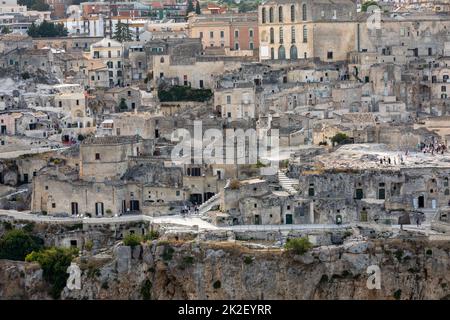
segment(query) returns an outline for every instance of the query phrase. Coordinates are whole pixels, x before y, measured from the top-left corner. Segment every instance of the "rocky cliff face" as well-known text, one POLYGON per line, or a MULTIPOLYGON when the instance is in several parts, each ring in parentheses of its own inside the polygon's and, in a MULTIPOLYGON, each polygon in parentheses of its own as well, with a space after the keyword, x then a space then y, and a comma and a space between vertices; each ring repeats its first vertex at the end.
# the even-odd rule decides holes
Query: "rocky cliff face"
POLYGON ((49 288, 43 279, 43 272, 37 263, 29 263, 6 260, 0 260, 0 299, 50 299, 50 297, 47 293, 49 288))
MULTIPOLYGON (((81 290, 71 290, 64 288, 62 299, 446 299, 450 297, 450 245, 423 241, 375 240, 349 242, 340 246, 329 246, 317 248, 301 256, 293 255, 279 249, 251 249, 243 245, 230 242, 156 242, 132 248, 118 244, 111 253, 79 258, 77 262, 82 270, 81 290), (366 283, 368 278, 367 267, 374 264, 381 268, 381 290, 368 290, 366 283)), ((27 299, 48 298, 39 269, 34 264, 3 262, 0 269, 0 294, 3 299, 19 297, 27 299), (20 276, 21 270, 26 276, 20 276)))

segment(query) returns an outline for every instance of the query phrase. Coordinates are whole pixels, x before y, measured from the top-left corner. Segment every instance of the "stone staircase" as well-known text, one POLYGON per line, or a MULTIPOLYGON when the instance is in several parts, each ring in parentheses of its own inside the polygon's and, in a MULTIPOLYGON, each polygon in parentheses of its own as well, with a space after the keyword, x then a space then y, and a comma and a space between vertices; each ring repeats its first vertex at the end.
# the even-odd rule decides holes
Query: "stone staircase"
POLYGON ((217 193, 212 197, 198 207, 199 213, 197 214, 202 215, 203 215, 209 211, 210 211, 212 207, 219 204, 220 202, 220 193, 217 193))
MULTIPOLYGON (((425 223, 430 223, 437 217, 438 209, 426 208, 421 208, 417 211, 423 212, 425 216, 425 223)), ((412 223, 415 223, 415 221, 412 221, 412 223)))
POLYGON ((293 195, 297 194, 299 192, 292 186, 297 185, 298 185, 298 180, 287 177, 285 173, 283 171, 279 170, 278 173, 278 179, 280 184, 282 188, 290 194, 293 195))

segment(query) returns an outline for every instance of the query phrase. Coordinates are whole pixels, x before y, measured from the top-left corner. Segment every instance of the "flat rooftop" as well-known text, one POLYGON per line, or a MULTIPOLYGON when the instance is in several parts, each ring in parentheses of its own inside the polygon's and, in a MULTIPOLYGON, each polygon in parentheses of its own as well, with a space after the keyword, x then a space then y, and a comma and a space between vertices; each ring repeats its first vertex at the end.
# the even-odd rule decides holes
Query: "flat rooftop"
POLYGON ((405 152, 395 149, 383 144, 351 144, 342 146, 332 153, 328 153, 315 157, 315 160, 321 165, 323 170, 338 169, 350 169, 362 170, 366 169, 375 170, 397 170, 411 168, 450 168, 450 152, 448 151, 443 154, 444 155, 419 152, 416 150, 409 150, 407 156, 405 152), (381 159, 386 159, 382 164, 380 161, 381 159), (387 160, 390 159, 390 164, 387 160))

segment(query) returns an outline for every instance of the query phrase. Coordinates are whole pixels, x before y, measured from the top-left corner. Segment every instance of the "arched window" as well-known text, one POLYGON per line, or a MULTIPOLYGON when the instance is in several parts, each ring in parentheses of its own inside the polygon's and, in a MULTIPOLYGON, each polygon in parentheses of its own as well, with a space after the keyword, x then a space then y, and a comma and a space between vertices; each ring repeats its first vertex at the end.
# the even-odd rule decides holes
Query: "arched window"
POLYGON ((272 23, 273 23, 273 10, 272 6, 269 10, 269 22, 272 23))
POLYGON ((284 46, 280 46, 278 50, 278 58, 279 60, 283 60, 286 59, 285 49, 284 46))
POLYGON ((274 60, 275 59, 274 54, 274 48, 271 48, 271 59, 274 60))
POLYGON ((283 22, 283 7, 281 6, 280 5, 278 11, 279 15, 279 22, 283 22))
POLYGON ((295 6, 293 5, 291 5, 290 10, 291 22, 294 22, 295 20, 295 6))
POLYGON ((445 195, 450 195, 449 189, 445 189, 445 195))
POLYGON ((272 28, 270 28, 270 43, 273 44, 274 42, 274 29, 272 28))
POLYGON ((261 13, 262 19, 262 23, 266 23, 266 8, 263 7, 261 13))
POLYGON ((298 54, 297 47, 294 45, 292 45, 290 49, 290 59, 294 60, 298 59, 298 54))
POLYGON ((283 27, 280 27, 279 30, 279 42, 281 45, 284 41, 283 27))
POLYGON ((292 26, 291 29, 291 43, 295 43, 296 41, 296 37, 295 26, 292 26))
POLYGON ((307 43, 307 26, 303 26, 303 43, 307 43))
POLYGON ((303 4, 302 7, 302 20, 305 21, 307 20, 307 8, 306 4, 303 4))

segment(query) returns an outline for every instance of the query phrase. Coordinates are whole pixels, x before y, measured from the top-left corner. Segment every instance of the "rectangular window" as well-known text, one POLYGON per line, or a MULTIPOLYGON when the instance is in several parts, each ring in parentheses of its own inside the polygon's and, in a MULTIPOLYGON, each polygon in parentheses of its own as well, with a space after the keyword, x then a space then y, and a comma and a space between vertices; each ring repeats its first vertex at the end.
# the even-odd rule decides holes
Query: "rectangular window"
POLYGON ((253 31, 251 28, 249 31, 249 37, 252 38, 253 36, 253 31))
POLYGON ((235 30, 235 38, 238 38, 239 36, 239 30, 235 30))
POLYGON ((213 39, 214 37, 214 32, 212 31, 210 31, 210 38, 213 39))
POLYGON ((231 104, 231 97, 229 94, 226 98, 227 100, 227 104, 231 104))
POLYGON ((220 31, 220 37, 223 38, 224 38, 224 31, 220 31))
POLYGON ((333 59, 333 52, 327 52, 327 59, 333 59))
POLYGON ((100 155, 101 154, 97 153, 95 155, 95 160, 100 160, 100 155))

